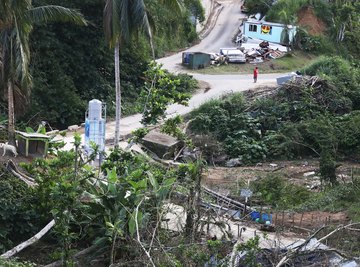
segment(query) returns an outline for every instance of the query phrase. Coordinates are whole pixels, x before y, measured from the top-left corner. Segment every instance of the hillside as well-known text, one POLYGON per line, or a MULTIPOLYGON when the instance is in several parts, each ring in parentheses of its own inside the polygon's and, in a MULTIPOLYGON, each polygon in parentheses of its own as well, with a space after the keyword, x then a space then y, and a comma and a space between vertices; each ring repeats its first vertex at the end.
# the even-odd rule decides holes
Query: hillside
MULTIPOLYGON (((0 229, 0 266, 16 267, 95 266, 225 266, 235 267, 270 266, 358 266, 360 255, 360 106, 359 31, 360 5, 357 1, 287 0, 244 1, 248 11, 261 14, 275 22, 298 24, 298 34, 288 56, 256 65, 260 71, 257 83, 253 81, 251 64, 215 67, 192 73, 170 73, 151 59, 152 52, 158 57, 199 42, 192 19, 205 20, 204 11, 198 0, 174 1, 147 0, 143 1, 57 0, 5 1, 0 6, 1 87, 5 96, 0 102, 0 229), (107 117, 116 119, 107 125, 104 140, 93 132, 89 150, 85 151, 82 138, 89 137, 93 126, 77 127, 83 120, 87 101, 96 97, 107 104, 107 117), (12 139, 19 129, 35 135, 75 124, 72 130, 62 132, 51 138, 48 152, 44 158, 35 156, 32 152, 45 150, 45 146, 36 140, 28 145, 12 139), (275 84, 276 71, 296 71, 302 73, 282 84, 275 84), (40 7, 48 4, 65 6, 73 9, 52 6, 40 7), (30 156, 19 153, 28 147, 30 156), (11 144, 20 155, 13 154, 11 144), (43 21, 59 21, 40 25, 43 21), (104 34, 103 23, 108 27, 104 34)), ((239 2, 221 1, 211 7, 227 11, 213 21, 214 33, 218 38, 221 27, 235 27, 224 23, 240 19, 239 2), (236 17, 231 20, 226 17, 235 13, 236 17)), ((104 129, 95 117, 95 129, 104 129)))

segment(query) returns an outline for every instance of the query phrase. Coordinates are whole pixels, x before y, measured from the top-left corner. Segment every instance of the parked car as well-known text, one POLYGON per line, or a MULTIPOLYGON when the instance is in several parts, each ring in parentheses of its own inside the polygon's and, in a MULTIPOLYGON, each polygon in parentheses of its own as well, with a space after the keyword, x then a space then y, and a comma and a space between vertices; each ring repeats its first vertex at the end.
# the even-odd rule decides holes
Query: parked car
POLYGON ((244 53, 238 49, 234 47, 235 48, 220 48, 220 54, 225 56, 228 58, 228 62, 233 63, 246 63, 246 57, 244 53))

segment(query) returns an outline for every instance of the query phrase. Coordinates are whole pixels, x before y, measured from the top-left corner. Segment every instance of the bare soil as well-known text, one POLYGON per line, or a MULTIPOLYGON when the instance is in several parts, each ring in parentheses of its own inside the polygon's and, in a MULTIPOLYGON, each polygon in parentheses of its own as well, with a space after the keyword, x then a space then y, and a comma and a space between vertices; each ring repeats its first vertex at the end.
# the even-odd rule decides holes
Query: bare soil
POLYGON ((309 211, 311 212, 295 213, 290 213, 286 212, 282 213, 277 213, 273 214, 273 224, 281 226, 288 228, 292 228, 296 230, 305 231, 305 232, 314 230, 319 228, 325 225, 332 225, 345 224, 351 220, 349 218, 345 212, 340 212, 334 213, 319 211, 309 211))
POLYGON ((326 26, 324 22, 315 15, 314 10, 312 7, 308 6, 303 8, 299 11, 297 15, 298 19, 298 25, 299 25, 305 28, 310 35, 314 35, 316 36, 324 34, 326 30, 326 26))
MULTIPOLYGON (((229 168, 225 167, 209 167, 203 178, 203 182, 207 185, 216 187, 216 185, 221 185, 219 186, 236 184, 239 180, 246 181, 252 181, 265 176, 271 173, 280 173, 286 177, 290 183, 307 186, 314 178, 317 179, 316 173, 319 169, 318 160, 314 159, 305 159, 307 160, 289 161, 278 161, 269 163, 260 163, 255 166, 249 166, 229 168), (311 173, 315 171, 315 175, 311 173)), ((351 180, 351 174, 360 170, 360 163, 345 162, 341 162, 340 166, 337 170, 337 175, 340 181, 347 182, 351 180)))
MULTIPOLYGON (((255 166, 249 166, 229 168, 223 167, 209 167, 203 176, 202 181, 204 185, 224 195, 237 196, 241 190, 247 183, 266 176, 271 173, 275 174, 277 173, 286 178, 289 183, 305 186, 310 189, 313 185, 320 182, 317 172, 319 167, 317 159, 307 159, 306 160, 288 161, 280 161, 268 163, 262 163, 255 166)), ((297 213, 283 211, 285 212, 273 213, 273 222, 276 226, 291 229, 298 233, 307 233, 324 225, 330 225, 343 224, 349 222, 350 220, 346 212, 338 212, 334 213, 319 211, 314 211, 297 213)), ((350 182, 352 174, 360 171, 360 164, 349 162, 342 162, 340 166, 337 170, 337 175, 340 182, 350 182)), ((311 190, 318 191, 317 186, 311 190)))
POLYGON ((4 164, 5 165, 8 161, 10 158, 18 167, 19 163, 28 163, 32 162, 33 159, 29 157, 24 157, 20 155, 16 156, 18 157, 13 157, 13 156, 6 154, 5 156, 1 156, 3 155, 3 150, 0 149, 0 164, 4 164))

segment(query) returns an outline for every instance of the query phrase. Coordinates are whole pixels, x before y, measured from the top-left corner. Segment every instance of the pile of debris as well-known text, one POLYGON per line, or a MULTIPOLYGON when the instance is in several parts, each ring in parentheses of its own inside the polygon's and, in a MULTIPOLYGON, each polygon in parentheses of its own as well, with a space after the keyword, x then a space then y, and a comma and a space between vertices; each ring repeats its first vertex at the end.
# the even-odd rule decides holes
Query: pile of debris
POLYGON ((243 47, 242 47, 246 56, 247 62, 252 63, 260 63, 265 61, 268 60, 279 58, 285 55, 286 52, 279 50, 279 48, 274 49, 270 48, 269 42, 265 41, 262 41, 257 48, 254 48, 246 49, 245 43, 243 47))
POLYGON ((210 57, 210 65, 214 65, 218 66, 230 63, 261 63, 268 60, 275 59, 282 57, 287 53, 287 48, 281 45, 267 42, 269 41, 264 41, 252 39, 253 40, 247 40, 247 43, 239 42, 237 47, 225 48, 220 48, 220 53, 209 53, 210 57))
POLYGON ((216 53, 211 53, 210 56, 210 65, 214 65, 218 66, 223 65, 227 65, 229 62, 229 57, 227 56, 216 53))

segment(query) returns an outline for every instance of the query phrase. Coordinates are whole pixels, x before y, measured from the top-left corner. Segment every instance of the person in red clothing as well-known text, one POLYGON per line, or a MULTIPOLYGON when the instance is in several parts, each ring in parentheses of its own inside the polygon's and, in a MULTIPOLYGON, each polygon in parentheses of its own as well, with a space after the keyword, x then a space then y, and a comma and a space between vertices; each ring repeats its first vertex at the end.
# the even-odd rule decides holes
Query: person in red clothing
POLYGON ((259 72, 258 67, 255 67, 253 73, 254 83, 258 82, 257 81, 258 74, 259 72))

